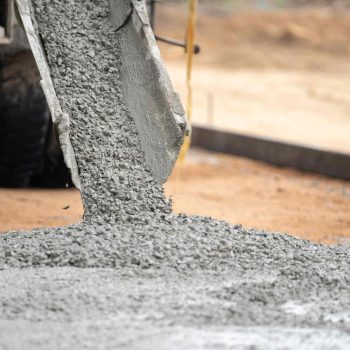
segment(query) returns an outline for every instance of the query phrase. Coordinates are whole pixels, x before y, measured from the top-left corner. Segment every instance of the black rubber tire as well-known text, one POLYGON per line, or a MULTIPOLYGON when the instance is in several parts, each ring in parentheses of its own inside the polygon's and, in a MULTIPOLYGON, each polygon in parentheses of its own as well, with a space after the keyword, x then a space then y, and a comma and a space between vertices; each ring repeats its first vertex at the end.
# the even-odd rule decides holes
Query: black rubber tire
POLYGON ((13 43, 0 48, 0 187, 73 187, 70 174, 64 162, 62 153, 54 132, 48 106, 40 84, 40 76, 33 56, 30 50, 22 28, 16 27, 13 43))
POLYGON ((63 156, 55 133, 50 119, 50 125, 46 136, 45 151, 43 156, 37 164, 36 168, 30 180, 30 186, 33 187, 58 188, 69 187, 73 187, 70 173, 64 162, 63 156))
POLYGON ((12 54, 6 55, 0 58, 0 174, 0 187, 25 187, 29 185, 31 177, 38 163, 43 156, 45 149, 46 138, 49 126, 50 116, 45 98, 39 82, 39 76, 34 59, 30 51, 23 51, 12 54))

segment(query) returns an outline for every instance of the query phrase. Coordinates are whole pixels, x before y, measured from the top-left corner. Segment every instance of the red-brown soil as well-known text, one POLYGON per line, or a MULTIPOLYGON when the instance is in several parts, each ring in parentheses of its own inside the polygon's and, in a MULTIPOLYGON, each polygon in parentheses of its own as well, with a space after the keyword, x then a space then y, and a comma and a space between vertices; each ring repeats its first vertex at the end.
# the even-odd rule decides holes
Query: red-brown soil
MULTIPOLYGON (((242 158, 210 153, 201 151, 193 151, 183 166, 177 167, 166 185, 166 193, 173 198, 175 211, 191 214, 206 215, 226 220, 232 223, 266 230, 283 232, 319 242, 348 242, 350 238, 350 183, 306 173, 274 167, 258 162, 242 158)), ((27 229, 44 226, 59 226, 79 222, 83 214, 79 191, 70 189, 58 190, 2 190, 0 192, 0 232, 10 230, 27 229)))

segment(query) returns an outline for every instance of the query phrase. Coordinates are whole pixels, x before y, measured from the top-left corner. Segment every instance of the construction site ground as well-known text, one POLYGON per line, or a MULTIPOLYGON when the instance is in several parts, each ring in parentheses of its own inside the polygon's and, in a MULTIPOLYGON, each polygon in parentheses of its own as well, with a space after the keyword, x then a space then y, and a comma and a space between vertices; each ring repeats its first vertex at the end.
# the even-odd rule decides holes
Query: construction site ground
MULTIPOLYGON (((257 12, 229 13, 202 7, 200 12, 197 42, 202 46, 202 54, 196 57, 194 72, 194 121, 228 129, 346 152, 350 150, 350 87, 349 74, 344 74, 350 70, 350 14, 321 9, 289 12, 257 12)), ((315 241, 348 243, 350 236, 350 221, 347 213, 350 203, 350 183, 343 181, 271 166, 246 159, 194 150, 185 165, 177 168, 166 186, 166 192, 173 197, 175 210, 192 214, 208 215, 246 226, 292 234, 315 241)), ((46 226, 59 226, 81 221, 83 211, 78 191, 73 189, 51 190, 19 190, 0 189, 0 232, 46 226)), ((157 29, 158 33, 182 39, 183 35, 182 27, 185 17, 185 9, 179 6, 161 5, 157 29)), ((184 55, 182 49, 161 44, 161 49, 173 80, 184 99, 186 95, 185 84, 184 55)))
MULTIPOLYGON (((220 11, 213 5, 200 7, 197 41, 203 50, 195 59, 193 75, 194 122, 222 129, 343 152, 350 152, 350 74, 350 15, 348 11, 338 12, 325 8, 261 12, 257 11, 233 12, 220 11)), ((162 53, 165 58, 172 80, 184 101, 186 100, 185 65, 183 51, 177 47, 161 44, 162 53)), ((158 34, 179 39, 183 37, 182 27, 184 23, 186 11, 176 6, 162 6, 159 18, 158 34)))
MULTIPOLYGON (((166 193, 173 198, 175 211, 193 214, 210 216, 248 227, 253 227, 278 232, 282 232, 318 242, 350 244, 350 221, 348 213, 350 205, 350 183, 289 169, 278 168, 258 162, 242 158, 206 152, 194 149, 183 166, 178 166, 166 185, 166 193)), ((27 190, 15 190, 1 189, 0 194, 0 231, 16 230, 47 226, 61 226, 81 221, 83 211, 79 193, 76 189, 46 190, 35 189, 27 190)))

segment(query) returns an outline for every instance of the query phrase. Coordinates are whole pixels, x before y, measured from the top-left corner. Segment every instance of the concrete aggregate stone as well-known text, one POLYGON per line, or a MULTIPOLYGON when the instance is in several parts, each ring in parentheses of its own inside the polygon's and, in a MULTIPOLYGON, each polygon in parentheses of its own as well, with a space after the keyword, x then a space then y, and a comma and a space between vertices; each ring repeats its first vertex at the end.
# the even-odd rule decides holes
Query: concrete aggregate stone
POLYGON ((33 15, 44 46, 56 91, 64 112, 70 116, 70 136, 77 160, 82 184, 82 197, 85 215, 82 223, 66 227, 36 229, 29 232, 10 232, 0 235, 0 349, 224 349, 348 349, 350 342, 350 248, 345 246, 327 246, 284 235, 245 228, 205 217, 172 214, 171 200, 166 199, 162 189, 147 166, 135 125, 123 101, 120 78, 121 64, 119 43, 124 34, 122 29, 117 31, 108 23, 108 0, 32 0, 33 15))

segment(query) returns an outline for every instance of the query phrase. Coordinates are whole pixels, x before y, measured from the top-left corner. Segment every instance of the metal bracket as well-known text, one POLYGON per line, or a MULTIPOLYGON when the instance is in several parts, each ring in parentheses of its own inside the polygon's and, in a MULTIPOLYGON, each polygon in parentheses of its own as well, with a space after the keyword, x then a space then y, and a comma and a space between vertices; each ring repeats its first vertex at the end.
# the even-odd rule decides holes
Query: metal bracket
MULTIPOLYGON (((184 48, 184 49, 186 53, 187 47, 186 42, 181 41, 174 39, 162 36, 155 34, 155 37, 157 41, 163 42, 172 45, 184 48)), ((156 9, 156 5, 158 2, 158 0, 148 0, 147 4, 148 6, 148 10, 150 19, 150 23, 153 30, 155 33, 155 23, 156 9)), ((199 54, 201 50, 200 46, 196 43, 193 48, 193 53, 195 54, 199 54)))

